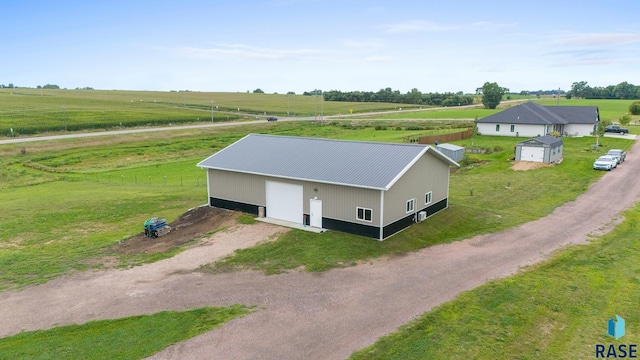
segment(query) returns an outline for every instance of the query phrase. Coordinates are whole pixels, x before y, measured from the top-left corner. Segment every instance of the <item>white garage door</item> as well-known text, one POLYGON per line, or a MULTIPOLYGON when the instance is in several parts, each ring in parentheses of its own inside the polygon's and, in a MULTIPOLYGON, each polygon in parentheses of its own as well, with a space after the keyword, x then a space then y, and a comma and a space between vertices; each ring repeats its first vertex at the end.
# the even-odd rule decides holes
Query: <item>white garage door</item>
POLYGON ((265 185, 266 187, 266 217, 284 220, 297 223, 302 223, 303 219, 303 189, 302 185, 298 185, 272 181, 267 180, 265 185))
POLYGON ((522 161, 543 162, 544 158, 544 148, 540 147, 522 147, 521 152, 520 160, 522 161))

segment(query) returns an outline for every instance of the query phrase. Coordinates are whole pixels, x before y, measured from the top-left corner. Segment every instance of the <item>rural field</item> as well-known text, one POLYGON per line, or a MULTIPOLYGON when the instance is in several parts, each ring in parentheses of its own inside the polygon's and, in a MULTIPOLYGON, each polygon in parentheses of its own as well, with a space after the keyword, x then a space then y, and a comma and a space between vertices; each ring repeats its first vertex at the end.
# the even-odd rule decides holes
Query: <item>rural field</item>
POLYGON ((4 88, 0 90, 0 136, 19 136, 42 132, 71 131, 192 123, 237 120, 252 120, 258 117, 264 118, 271 115, 312 119, 319 118, 323 114, 335 115, 386 110, 393 110, 399 107, 407 109, 419 107, 415 105, 379 103, 324 102, 320 96, 289 95, 250 93, 213 93, 182 91, 175 92, 79 90, 4 88))
MULTIPOLYGON (((129 268, 173 256, 200 239, 157 253, 121 253, 116 248, 141 232, 142 223, 149 217, 164 217, 171 222, 190 209, 206 203, 206 176, 196 163, 249 133, 260 133, 373 141, 408 142, 423 136, 469 128, 475 118, 490 115, 491 109, 449 109, 380 116, 385 120, 369 121, 365 119, 310 121, 318 111, 332 115, 395 109, 399 104, 322 103, 318 98, 288 95, 176 92, 169 93, 83 90, 0 89, 0 136, 87 130, 212 121, 250 120, 267 115, 307 117, 307 120, 220 127, 0 145, 0 269, 0 291, 13 291, 79 272, 129 268)), ((625 212, 626 220, 611 233, 592 241, 590 245, 569 248, 545 263, 530 268, 520 274, 479 287, 439 307, 368 348, 354 354, 352 358, 496 358, 568 358, 590 338, 599 336, 597 323, 622 307, 627 317, 638 319, 633 300, 639 298, 637 259, 630 250, 637 246, 635 225, 640 214, 637 208, 625 212), (608 299, 612 291, 621 294, 618 308, 608 299), (570 335, 555 326, 570 320, 570 335)), ((485 149, 488 153, 469 155, 451 175, 450 208, 382 242, 338 232, 318 234, 292 230, 271 242, 247 249, 202 268, 203 272, 218 273, 251 269, 273 274, 291 271, 317 272, 361 264, 378 258, 400 256, 426 247, 504 230, 546 216, 559 206, 576 198, 605 173, 591 169, 594 158, 612 148, 630 149, 633 141, 605 137, 595 149, 593 138, 565 138, 565 159, 560 165, 527 171, 512 170, 513 147, 522 139, 478 136, 456 144, 485 149)), ((28 357, 32 354, 45 354, 41 358, 142 358, 241 316, 251 316, 253 303, 223 308, 205 308, 173 313, 163 312, 140 318, 122 318, 30 332, 0 339, 0 358, 28 357), (128 355, 109 353, 106 348, 136 348, 128 355), (161 323, 172 325, 162 327, 167 336, 151 331, 161 323), (152 338, 158 341, 147 347, 141 344, 152 338), (124 342, 124 338, 143 339, 138 343, 124 342)), ((625 113, 630 101, 561 100, 561 105, 598 105, 603 119, 615 120, 625 113)), ((543 105, 555 105, 551 100, 540 100, 543 105)), ((632 123, 632 134, 640 129, 632 123)))

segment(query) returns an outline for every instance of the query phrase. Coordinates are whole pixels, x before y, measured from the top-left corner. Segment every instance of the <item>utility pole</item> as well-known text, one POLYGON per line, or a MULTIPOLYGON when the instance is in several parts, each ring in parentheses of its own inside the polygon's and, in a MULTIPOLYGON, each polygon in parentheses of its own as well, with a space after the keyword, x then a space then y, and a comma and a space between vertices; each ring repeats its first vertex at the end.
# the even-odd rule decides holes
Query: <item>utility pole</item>
POLYGON ((214 122, 213 107, 214 103, 213 98, 211 101, 211 121, 214 122))
POLYGON ((324 94, 322 90, 321 92, 321 120, 324 120, 323 115, 323 108, 324 98, 324 94))

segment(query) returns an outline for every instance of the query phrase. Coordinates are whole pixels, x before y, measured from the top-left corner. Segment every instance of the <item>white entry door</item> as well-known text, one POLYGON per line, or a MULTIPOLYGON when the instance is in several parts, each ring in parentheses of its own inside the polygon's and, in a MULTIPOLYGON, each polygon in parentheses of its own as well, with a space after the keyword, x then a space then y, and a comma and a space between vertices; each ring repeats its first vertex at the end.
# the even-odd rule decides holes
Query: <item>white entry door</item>
POLYGON ((310 199, 310 226, 320 228, 322 228, 322 200, 314 199, 310 199))
POLYGON ((303 185, 298 185, 267 180, 265 185, 266 189, 266 217, 288 221, 300 224, 303 220, 303 185))

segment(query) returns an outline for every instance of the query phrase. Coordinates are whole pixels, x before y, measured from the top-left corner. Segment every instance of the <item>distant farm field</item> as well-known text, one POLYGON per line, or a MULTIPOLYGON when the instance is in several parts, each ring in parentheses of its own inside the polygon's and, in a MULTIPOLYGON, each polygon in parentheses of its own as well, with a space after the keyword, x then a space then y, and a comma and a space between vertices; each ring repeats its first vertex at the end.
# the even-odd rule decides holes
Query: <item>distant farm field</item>
POLYGON ((117 127, 150 126, 202 122, 217 122, 230 120, 263 118, 268 115, 298 117, 313 119, 325 114, 337 115, 370 111, 392 110, 398 107, 412 108, 412 105, 381 103, 358 103, 322 101, 320 96, 236 93, 172 92, 93 90, 15 89, 0 89, 0 136, 17 136, 42 132, 75 131, 90 129, 105 129, 117 127))

